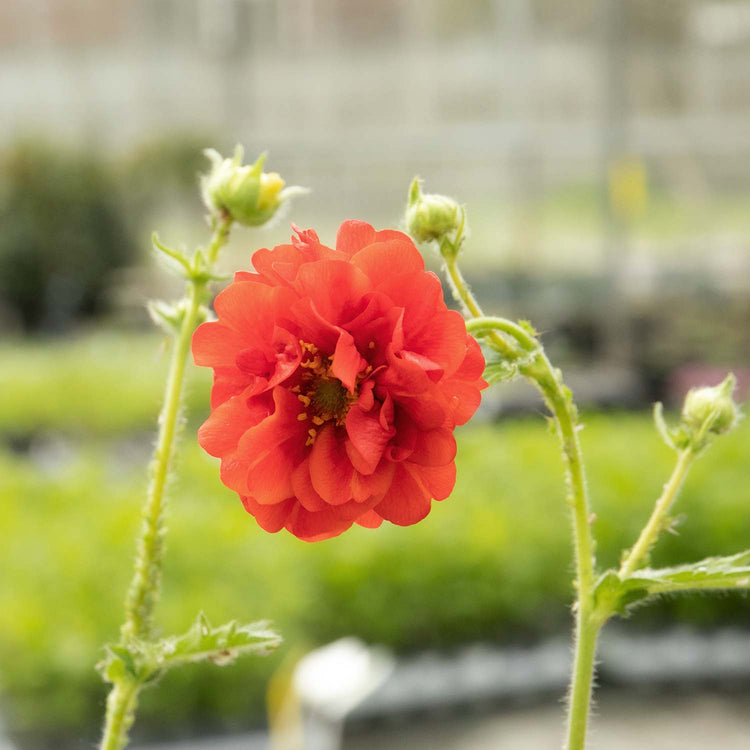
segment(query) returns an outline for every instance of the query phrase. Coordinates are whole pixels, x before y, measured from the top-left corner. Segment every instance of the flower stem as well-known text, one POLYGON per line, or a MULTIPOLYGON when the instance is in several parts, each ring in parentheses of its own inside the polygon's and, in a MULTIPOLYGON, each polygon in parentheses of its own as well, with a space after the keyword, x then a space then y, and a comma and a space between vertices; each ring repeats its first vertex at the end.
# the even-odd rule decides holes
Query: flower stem
POLYGON ((537 386, 554 416, 564 462, 568 492, 567 501, 572 508, 577 589, 575 653, 570 695, 567 750, 584 750, 590 704, 597 636, 602 624, 594 613, 594 544, 589 523, 589 503, 582 456, 578 435, 578 417, 570 392, 562 382, 560 373, 551 364, 540 343, 521 326, 505 319, 492 317, 478 317, 466 324, 469 331, 500 331, 512 337, 529 356, 519 366, 519 371, 537 386))
POLYGON ((159 419, 160 428, 156 447, 150 469, 151 476, 143 513, 143 520, 136 558, 134 575, 126 598, 126 620, 122 630, 123 639, 132 636, 143 638, 151 635, 154 607, 159 595, 163 557, 164 513, 165 489, 174 450, 186 362, 206 283, 191 280, 188 285, 188 305, 174 347, 166 387, 164 404, 159 419))
POLYGON ((596 644, 601 623, 594 617, 594 545, 589 522, 590 514, 584 468, 578 434, 577 412, 568 391, 561 382, 559 372, 555 371, 541 347, 529 364, 521 367, 521 372, 533 381, 542 393, 548 406, 553 413, 565 465, 568 502, 572 508, 577 589, 575 650, 568 718, 568 750, 584 750, 590 706, 596 644))
POLYGON ((676 465, 658 500, 646 525, 643 529, 638 539, 623 562, 619 571, 619 577, 624 578, 630 576, 645 558, 655 543, 662 529, 665 517, 677 496, 696 454, 693 449, 689 447, 679 452, 676 465))
POLYGON ((576 625, 575 655, 569 697, 567 750, 584 750, 585 746, 591 700, 593 678, 595 666, 595 655, 598 636, 601 624, 592 620, 590 614, 586 615, 579 609, 576 625))
POLYGON ((213 227, 213 234, 211 242, 207 250, 207 260, 212 267, 216 261, 220 250, 227 242, 229 238, 229 234, 233 219, 229 215, 225 213, 220 218, 215 220, 213 227))
POLYGON ((140 687, 136 682, 128 681, 115 684, 110 692, 107 701, 107 712, 103 738, 100 748, 104 750, 122 750, 127 744, 127 733, 134 720, 138 694, 140 687))
MULTIPOLYGON (((125 605, 125 621, 121 628, 121 644, 127 647, 132 639, 148 640, 152 638, 154 609, 159 596, 163 564, 165 491, 175 448, 186 365, 193 333, 197 324, 207 285, 206 275, 196 275, 188 279, 183 317, 174 345, 166 386, 164 403, 159 418, 159 432, 150 470, 150 478, 137 547, 133 577, 127 593, 125 605)), ((114 682, 108 697, 104 731, 100 746, 101 750, 121 750, 127 743, 127 731, 133 722, 138 694, 143 684, 134 676, 126 676, 114 682)), ((212 241, 207 252, 209 267, 213 266, 220 248, 226 243, 232 220, 227 216, 214 224, 212 241)))
MULTIPOLYGON (((467 312, 474 318, 483 318, 484 314, 479 304, 462 274, 455 258, 446 260, 446 267, 454 297, 465 306, 467 312)), ((495 330, 491 330, 489 336, 495 349, 508 359, 515 360, 519 356, 515 348, 495 330)))

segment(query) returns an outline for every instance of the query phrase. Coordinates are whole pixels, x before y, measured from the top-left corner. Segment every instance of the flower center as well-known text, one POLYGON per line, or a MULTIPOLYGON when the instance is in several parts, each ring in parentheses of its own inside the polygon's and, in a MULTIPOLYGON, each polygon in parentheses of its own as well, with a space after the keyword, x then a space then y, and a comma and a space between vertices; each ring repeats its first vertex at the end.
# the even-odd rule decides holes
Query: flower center
POLYGON ((300 364, 302 374, 299 384, 292 388, 304 408, 297 417, 300 422, 309 419, 312 425, 308 431, 307 445, 312 445, 317 435, 317 428, 328 422, 333 422, 337 426, 343 426, 350 405, 357 400, 357 393, 351 394, 331 371, 331 359, 319 351, 316 346, 301 340, 300 344, 305 354, 300 364))
POLYGON ((311 404, 315 412, 323 419, 333 419, 345 416, 350 404, 348 391, 338 379, 331 379, 324 377, 315 381, 310 394, 311 404))

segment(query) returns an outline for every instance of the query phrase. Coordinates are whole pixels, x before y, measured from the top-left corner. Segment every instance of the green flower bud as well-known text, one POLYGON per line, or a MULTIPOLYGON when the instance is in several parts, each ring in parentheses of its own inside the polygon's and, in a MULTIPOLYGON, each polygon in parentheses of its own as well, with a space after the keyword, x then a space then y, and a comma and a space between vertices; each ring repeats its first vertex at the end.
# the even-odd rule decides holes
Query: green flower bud
POLYGON ((465 222, 464 209, 452 199, 442 195, 430 194, 424 195, 421 190, 421 181, 416 177, 410 187, 405 219, 407 230, 411 236, 419 242, 427 242, 436 239, 441 245, 446 244, 457 252, 460 241, 459 235, 463 232, 465 222), (442 242, 447 239, 447 243, 442 242))
POLYGON ((268 222, 275 214, 283 202, 293 195, 305 192, 303 188, 293 187, 285 188, 285 183, 278 173, 262 173, 262 168, 267 154, 262 154, 254 164, 242 166, 243 150, 238 144, 233 159, 225 159, 213 149, 208 149, 205 153, 212 163, 211 171, 202 177, 201 187, 204 203, 214 215, 228 214, 234 221, 247 226, 259 226, 268 222))
POLYGON ((732 398, 732 394, 736 384, 736 378, 731 372, 723 382, 716 386, 691 389, 686 396, 682 412, 683 425, 688 433, 700 438, 708 433, 719 434, 729 431, 736 424, 738 417, 738 409, 732 398))

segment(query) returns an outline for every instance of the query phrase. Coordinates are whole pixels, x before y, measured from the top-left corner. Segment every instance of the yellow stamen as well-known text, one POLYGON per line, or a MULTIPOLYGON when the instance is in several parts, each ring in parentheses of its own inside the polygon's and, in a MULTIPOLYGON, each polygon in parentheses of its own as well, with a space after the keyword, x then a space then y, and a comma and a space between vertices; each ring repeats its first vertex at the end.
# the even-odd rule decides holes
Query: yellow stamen
POLYGON ((297 415, 297 420, 299 421, 303 421, 307 419, 308 415, 304 412, 301 413, 297 415))

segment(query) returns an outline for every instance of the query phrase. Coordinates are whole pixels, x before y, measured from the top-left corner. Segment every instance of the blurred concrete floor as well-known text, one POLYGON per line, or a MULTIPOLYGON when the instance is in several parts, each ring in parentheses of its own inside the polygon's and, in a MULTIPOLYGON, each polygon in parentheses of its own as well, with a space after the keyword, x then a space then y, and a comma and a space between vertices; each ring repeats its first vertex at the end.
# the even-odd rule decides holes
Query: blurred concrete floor
MULTIPOLYGON (((750 750, 750 693, 696 693, 673 695, 625 692, 609 689, 602 692, 595 708, 586 750, 746 750, 750 750)), ((467 714, 442 716, 437 713, 396 723, 370 724, 347 730, 340 750, 560 750, 563 746, 563 707, 554 703, 467 714)), ((268 750, 272 747, 265 732, 164 743, 133 745, 136 750, 268 750)))
MULTIPOLYGON (((704 750, 715 747, 724 750, 750 750, 750 695, 705 694, 678 696, 626 694, 608 691, 597 701, 586 750, 704 750)), ((367 733, 347 734, 342 750, 482 750, 559 750, 563 744, 563 711, 560 705, 545 705, 463 717, 431 718, 418 723, 368 728, 367 733)))

